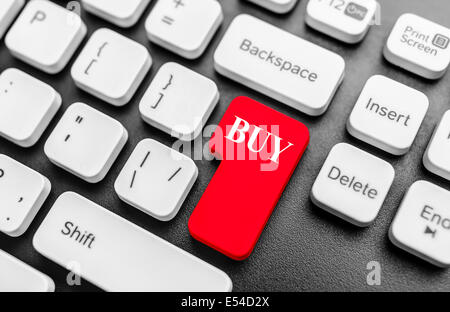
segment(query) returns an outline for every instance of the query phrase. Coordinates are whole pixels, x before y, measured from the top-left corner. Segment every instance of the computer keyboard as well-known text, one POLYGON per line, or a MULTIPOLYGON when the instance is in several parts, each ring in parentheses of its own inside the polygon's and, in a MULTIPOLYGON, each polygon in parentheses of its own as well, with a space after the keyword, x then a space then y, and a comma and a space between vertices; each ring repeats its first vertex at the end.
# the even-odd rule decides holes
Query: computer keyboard
POLYGON ((445 248, 450 240, 449 145, 449 75, 445 75, 450 59, 448 12, 450 5, 445 0, 419 1, 406 0, 377 2, 370 0, 312 0, 308 1, 276 0, 135 0, 131 1, 82 0, 82 9, 77 2, 37 0, 2 0, 0 8, 0 66, 0 230, 0 290, 63 291, 92 290, 141 291, 426 290, 450 290, 449 272, 439 267, 450 267, 450 255, 445 248), (368 263, 380 263, 382 282, 375 287, 367 283, 368 263), (80 285, 67 283, 68 270, 84 277, 80 285), (245 160, 233 158, 239 149, 244 150, 245 160), (209 159, 208 148, 221 162, 209 159), (14 272, 15 279, 4 278, 6 272, 14 272))

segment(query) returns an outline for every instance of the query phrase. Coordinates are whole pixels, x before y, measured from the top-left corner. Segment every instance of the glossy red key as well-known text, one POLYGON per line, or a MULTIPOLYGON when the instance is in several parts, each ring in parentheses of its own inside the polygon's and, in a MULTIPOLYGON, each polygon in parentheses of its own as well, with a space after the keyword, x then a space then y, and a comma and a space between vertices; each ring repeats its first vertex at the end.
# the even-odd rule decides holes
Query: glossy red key
POLYGON ((189 220, 189 231, 194 238, 236 260, 243 260, 250 255, 261 233, 309 142, 309 132, 305 125, 247 97, 239 97, 232 102, 221 121, 210 142, 210 150, 223 160, 189 220))

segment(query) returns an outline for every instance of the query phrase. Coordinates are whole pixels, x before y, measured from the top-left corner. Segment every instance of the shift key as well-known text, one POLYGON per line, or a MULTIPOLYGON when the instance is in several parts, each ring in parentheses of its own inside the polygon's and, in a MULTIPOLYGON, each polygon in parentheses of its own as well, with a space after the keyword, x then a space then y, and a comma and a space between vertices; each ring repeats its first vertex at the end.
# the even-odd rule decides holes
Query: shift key
POLYGON ((244 14, 236 17, 225 34, 214 55, 215 68, 219 73, 307 114, 315 116, 323 114, 327 109, 344 77, 345 65, 343 58, 335 53, 320 47, 272 25, 249 15, 244 14))
POLYGON ((108 210, 73 192, 66 192, 59 197, 36 233, 33 240, 33 246, 41 254, 51 260, 106 291, 123 292, 135 291, 180 292, 220 292, 231 291, 232 283, 229 277, 222 271, 135 225, 108 210))

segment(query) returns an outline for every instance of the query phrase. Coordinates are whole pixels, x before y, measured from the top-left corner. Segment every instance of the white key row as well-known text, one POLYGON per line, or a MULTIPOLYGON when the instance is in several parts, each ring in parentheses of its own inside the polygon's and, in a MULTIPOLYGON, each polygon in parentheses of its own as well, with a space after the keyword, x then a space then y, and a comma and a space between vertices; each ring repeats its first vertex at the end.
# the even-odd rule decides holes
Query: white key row
MULTIPOLYGON (((167 63, 161 67, 141 101, 140 108, 141 114, 144 121, 173 136, 188 141, 195 139, 200 133, 218 102, 219 94, 216 84, 211 80, 183 66, 173 63, 167 63)), ((4 104, 0 106, 0 136, 5 138, 23 147, 30 147, 38 141, 61 106, 61 96, 50 86, 19 70, 11 68, 6 70, 0 74, 0 101, 4 104)), ((138 66, 139 60, 134 57, 136 76, 129 76, 121 74, 110 66, 94 64, 87 76, 78 71, 74 76, 80 77, 78 83, 91 92, 97 94, 94 89, 104 92, 99 97, 107 96, 117 104, 125 97, 129 98, 131 89, 135 90, 137 86, 135 82, 136 77, 142 78, 142 74, 137 73, 144 69, 138 66), (114 71, 117 75, 116 79, 112 79, 114 71)), ((123 63, 130 68, 131 64, 123 63)), ((82 64, 77 61, 75 65, 82 64)), ((84 62, 84 66, 90 62, 84 62)))
MULTIPOLYGON (((444 75, 450 65, 450 29, 421 17, 413 14, 402 14, 394 26, 384 47, 384 57, 393 64, 418 75, 430 79, 439 79, 444 75)), ((311 27, 332 37, 347 43, 356 43, 362 40, 372 24, 380 22, 380 10, 376 0, 310 0, 307 6, 306 23, 311 27)))
MULTIPOLYGON (((197 178, 198 170, 194 162, 182 154, 153 140, 148 139, 139 143, 121 172, 115 184, 116 192, 122 200, 158 219, 168 221, 174 218, 197 178)), ((45 144, 44 151, 52 163, 90 183, 96 183, 102 180, 106 175, 128 140, 127 130, 117 121, 83 103, 75 103, 68 108, 45 144)), ((0 230, 12 236, 19 236, 25 231, 50 191, 50 185, 47 179, 3 155, 0 159, 0 195, 0 201, 7 210, 0 212, 0 230)))
MULTIPOLYGON (((367 82, 347 122, 347 130, 355 137, 394 155, 403 155, 409 151, 416 137, 428 109, 429 103, 427 96, 416 90, 383 76, 373 76, 367 82)), ((140 111, 144 121, 173 136, 185 140, 192 140, 199 135, 219 99, 218 89, 213 81, 175 63, 167 63, 161 67, 142 99, 140 105, 140 111)), ((94 183, 103 179, 126 141, 126 130, 114 120, 85 105, 77 104, 68 109, 47 141, 45 150, 51 161, 88 181, 94 183), (87 144, 92 147, 90 154, 79 144, 87 144), (67 163, 66 154, 74 158, 67 163), (104 138, 100 133, 108 133, 104 138)), ((61 106, 61 97, 53 88, 17 69, 7 69, 0 76, 0 99, 4 105, 0 106, 0 136, 24 147, 34 146, 61 106)), ((447 147, 450 143, 450 120, 448 112, 442 120, 424 156, 424 165, 432 172, 450 180, 450 164, 447 147)))
MULTIPOLYGON (((78 15, 52 2, 44 0, 32 0, 25 7, 6 36, 5 43, 13 55, 25 62, 47 73, 56 74, 65 67, 83 40, 87 32, 86 26, 78 15)), ((222 22, 223 18, 222 8, 216 0, 181 0, 174 3, 173 0, 159 0, 146 21, 146 28, 151 41, 187 58, 197 58, 203 53, 222 22)), ((79 86, 115 105, 122 105, 127 102, 127 95, 118 100, 102 93, 110 90, 95 89, 101 78, 108 77, 114 81, 117 77, 117 72, 131 74, 121 86, 124 90, 127 82, 134 87, 127 89, 132 96, 132 90, 138 86, 151 65, 151 60, 145 48, 113 32, 103 30, 96 32, 89 42, 73 70, 74 78, 79 86), (93 78, 87 73, 93 65, 98 76, 93 78), (105 67, 112 71, 111 76, 105 75, 105 67), (87 83, 88 78, 96 80, 93 86, 87 83), (130 64, 130 69, 123 72, 121 66, 127 67, 130 64), (133 78, 132 82, 127 80, 133 78)), ((125 27, 132 26, 138 19, 150 1, 146 0, 118 1, 92 0, 82 0, 87 10, 116 24, 125 27)), ((0 38, 24 4, 24 0, 4 0, 0 6, 0 38)))
MULTIPOLYGON (((36 233, 32 243, 37 251, 64 267, 74 270, 83 277, 104 290, 115 291, 231 291, 232 284, 226 274, 73 192, 61 195, 36 233), (127 246, 127 253, 123 253, 118 246, 127 246), (166 259, 172 259, 169 265, 166 259)), ((359 226, 367 226, 374 221, 388 193, 394 178, 394 170, 390 164, 350 145, 341 143, 335 146, 331 151, 311 190, 311 198, 318 206, 359 226)), ((179 202, 161 198, 173 196, 183 200, 196 177, 197 169, 191 160, 152 140, 145 140, 138 145, 116 181, 116 190, 121 198, 136 207, 162 219, 179 209, 179 202), (169 188, 159 185, 163 181, 173 185, 169 188), (153 185, 149 192, 144 186, 153 185), (150 211, 156 205, 159 211, 150 211)), ((447 204, 450 199, 450 192, 425 181, 417 181, 407 192, 394 220, 389 235, 394 244, 438 266, 450 268, 450 254, 445 248, 450 242, 450 212, 447 204)), ((29 223, 30 215, 36 213, 50 190, 48 181, 37 173, 3 155, 0 159, 0 186, 2 207, 14 205, 14 209, 0 213, 11 213, 14 229, 22 227, 18 223, 29 223), (16 205, 23 205, 35 212, 19 213, 16 205), (21 194, 15 194, 20 188, 21 194)), ((0 251, 1 270, 17 272, 14 280, 1 278, 0 289, 7 291, 54 291, 54 284, 50 279, 16 259, 0 251)))
MULTIPOLYGON (((152 42, 186 58, 191 59, 197 58, 202 55, 212 38, 223 21, 223 15, 221 5, 215 0, 159 0, 154 7, 147 19, 145 27, 149 38, 152 42)), ((135 24, 144 11, 150 0, 133 0, 129 1, 115 0, 82 0, 84 7, 90 12, 110 22, 122 27, 129 27, 135 24)))
MULTIPOLYGON (((362 227, 368 226, 374 222, 382 206, 394 180, 395 174, 393 167, 387 162, 348 144, 342 143, 335 146, 330 152, 311 190, 311 199, 315 205, 355 225, 362 227)), ((416 181, 406 194, 391 226, 389 236, 393 243, 403 249, 440 267, 450 267, 450 252, 447 247, 450 243, 450 192, 426 181, 416 181)))
MULTIPOLYGON (((344 77, 345 63, 341 57, 251 16, 242 15, 235 18, 215 52, 214 61, 218 72, 310 115, 319 115, 325 112, 344 77), (272 46, 276 37, 277 46, 272 46)), ((78 87, 113 105, 120 106, 128 103, 150 68, 153 61, 145 47, 115 32, 102 28, 93 34, 72 68, 72 76, 78 87)), ((13 55, 49 73, 56 73, 63 69, 85 35, 86 28, 78 15, 48 1, 33 0, 26 7, 9 32, 5 40, 13 55)), ((176 53, 188 58, 197 58, 202 54, 224 18, 220 5, 216 0, 186 0, 175 2, 168 0, 159 0, 147 18, 146 27, 150 40, 176 53)), ((391 62, 428 78, 439 78, 444 74, 450 62, 450 31, 446 28, 411 14, 406 14, 399 19, 386 44, 385 55, 391 62)), ((338 3, 333 0, 310 0, 307 9, 307 24, 347 42, 361 41, 370 25, 376 12, 377 4, 375 0, 342 1, 338 3)), ((93 0, 86 5, 102 8, 109 12, 118 12, 122 8, 124 15, 132 15, 146 7, 146 1, 132 1, 126 5, 112 1, 107 4, 103 1, 93 0)))

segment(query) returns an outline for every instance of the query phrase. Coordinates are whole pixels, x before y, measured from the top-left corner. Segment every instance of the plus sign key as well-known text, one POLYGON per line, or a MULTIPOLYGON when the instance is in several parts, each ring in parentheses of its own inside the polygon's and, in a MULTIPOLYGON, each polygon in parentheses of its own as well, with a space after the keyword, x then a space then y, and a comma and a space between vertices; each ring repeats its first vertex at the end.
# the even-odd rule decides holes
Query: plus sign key
POLYGON ((309 141, 309 132, 305 125, 246 97, 238 97, 231 103, 214 134, 209 145, 211 152, 223 161, 220 165, 189 220, 189 231, 194 238, 236 260, 244 260, 250 255, 282 193, 306 148, 309 141))
POLYGON ((218 1, 214 0, 159 0, 156 4, 149 16, 146 22, 146 29, 149 39, 153 42, 183 57, 190 59, 194 59, 201 56, 222 22, 223 18, 222 8, 218 1))

